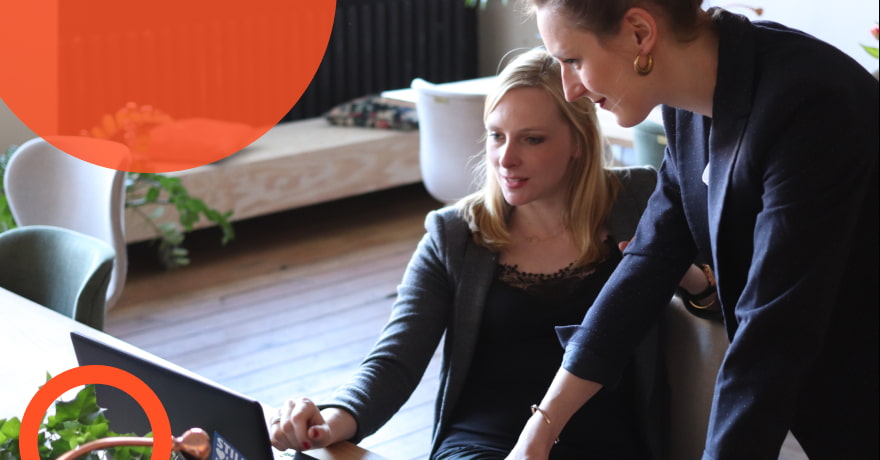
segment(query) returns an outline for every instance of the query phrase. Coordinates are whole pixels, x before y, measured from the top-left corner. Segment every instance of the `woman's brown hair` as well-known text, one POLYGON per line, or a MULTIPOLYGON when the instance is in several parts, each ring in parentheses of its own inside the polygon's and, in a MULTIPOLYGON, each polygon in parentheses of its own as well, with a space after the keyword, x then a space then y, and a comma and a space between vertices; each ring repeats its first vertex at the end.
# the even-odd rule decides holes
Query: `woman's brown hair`
POLYGON ((701 23, 700 15, 702 0, 519 0, 525 12, 533 13, 537 9, 547 8, 562 12, 577 28, 591 32, 600 38, 614 35, 619 32, 621 23, 625 13, 630 9, 636 7, 645 9, 654 14, 666 17, 671 28, 678 38, 683 41, 687 41, 693 38, 701 23))

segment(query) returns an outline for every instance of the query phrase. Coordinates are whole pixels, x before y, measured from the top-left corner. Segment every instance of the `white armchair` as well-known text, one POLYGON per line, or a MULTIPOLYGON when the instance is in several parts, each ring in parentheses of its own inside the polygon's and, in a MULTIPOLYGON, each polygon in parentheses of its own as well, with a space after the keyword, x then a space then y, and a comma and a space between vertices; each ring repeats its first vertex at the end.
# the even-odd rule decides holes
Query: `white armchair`
POLYGON ((424 184, 429 193, 437 200, 446 203, 450 203, 476 190, 479 184, 474 172, 474 167, 481 157, 485 130, 483 120, 483 111, 485 94, 463 93, 446 90, 420 78, 412 80, 411 87, 417 94, 416 108, 419 121, 420 143, 420 168, 424 184))
MULTIPOLYGON (((11 213, 19 226, 46 225, 67 228, 102 240, 115 250, 116 256, 107 294, 106 309, 112 308, 120 296, 127 272, 127 259, 124 224, 125 188, 126 173, 93 164, 68 154, 41 138, 34 138, 21 145, 9 161, 4 180, 4 187, 11 213)), ((77 136, 69 141, 88 145, 95 144, 95 148, 105 147, 112 141, 77 136)), ((117 148, 127 148, 120 143, 117 148)))

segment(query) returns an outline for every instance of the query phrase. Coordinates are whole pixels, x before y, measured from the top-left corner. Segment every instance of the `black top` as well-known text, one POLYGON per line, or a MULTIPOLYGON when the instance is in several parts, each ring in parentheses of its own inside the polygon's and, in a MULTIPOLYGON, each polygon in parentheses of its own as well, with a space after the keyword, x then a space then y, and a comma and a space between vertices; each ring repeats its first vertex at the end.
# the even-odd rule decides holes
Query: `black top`
MULTIPOLYGON (((578 324, 621 257, 615 243, 609 241, 609 257, 592 270, 565 268, 552 275, 538 275, 519 272, 516 267, 500 265, 490 292, 479 334, 479 341, 461 398, 455 409, 449 428, 441 444, 441 450, 456 446, 486 446, 508 451, 512 448, 527 419, 531 416, 529 408, 540 401, 560 366, 563 351, 555 332, 556 325, 578 324)), ((615 389, 604 388, 573 416, 560 436, 560 442, 551 450, 551 458, 582 458, 586 452, 593 458, 646 458, 639 444, 632 404, 633 376, 629 373, 615 389)))

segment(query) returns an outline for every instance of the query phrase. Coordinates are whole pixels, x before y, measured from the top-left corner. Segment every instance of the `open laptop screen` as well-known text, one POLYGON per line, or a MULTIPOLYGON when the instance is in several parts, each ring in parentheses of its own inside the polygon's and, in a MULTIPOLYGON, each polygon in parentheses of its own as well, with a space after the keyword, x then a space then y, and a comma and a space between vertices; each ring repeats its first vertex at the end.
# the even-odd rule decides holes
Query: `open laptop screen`
MULTIPOLYGON (((71 337, 79 365, 107 365, 127 371, 142 380, 155 392, 167 411, 173 433, 176 437, 193 427, 203 428, 212 438, 212 458, 217 458, 220 453, 216 448, 219 438, 232 448, 219 457, 225 460, 271 460, 275 457, 269 441, 266 422, 261 403, 194 375, 186 375, 161 364, 127 352, 76 332, 71 332, 71 337)), ((107 410, 105 414, 110 423, 110 429, 118 433, 135 433, 140 436, 151 431, 148 419, 136 401, 124 392, 106 385, 96 385, 97 404, 107 410)))

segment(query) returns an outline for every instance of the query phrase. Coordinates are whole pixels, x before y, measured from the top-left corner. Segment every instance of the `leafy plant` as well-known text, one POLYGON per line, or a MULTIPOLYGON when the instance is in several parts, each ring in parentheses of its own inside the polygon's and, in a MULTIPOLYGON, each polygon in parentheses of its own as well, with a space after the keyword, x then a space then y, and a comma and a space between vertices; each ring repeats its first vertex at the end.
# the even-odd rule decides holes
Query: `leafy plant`
MULTIPOLYGON (((202 218, 217 224, 221 231, 221 244, 225 245, 236 236, 229 218, 233 211, 221 212, 207 206, 203 200, 190 196, 188 191, 179 179, 156 173, 128 173, 126 191, 126 207, 142 217, 147 224, 152 227, 156 235, 154 242, 157 246, 158 259, 166 268, 171 269, 190 264, 189 253, 184 246, 185 233, 193 230, 194 226, 202 218), (178 217, 177 221, 160 221, 168 206, 176 210, 178 217)), ((16 227, 0 181, 0 232, 16 227)), ((0 154, 0 180, 5 175, 6 165, 17 147, 11 145, 4 154, 0 154)))
POLYGON ((189 264, 188 250, 183 245, 185 233, 191 231, 196 223, 203 217, 219 226, 221 230, 221 244, 225 245, 236 237, 229 219, 233 211, 222 213, 209 207, 200 199, 191 197, 180 179, 155 173, 128 173, 126 206, 144 218, 148 225, 152 226, 157 236, 158 256, 163 265, 170 269, 189 264), (173 206, 178 214, 178 220, 158 223, 167 206, 173 206), (144 205, 159 205, 150 212, 144 210, 144 205))
MULTIPOLYGON (((874 58, 878 58, 879 53, 878 52, 878 46, 873 46, 862 44, 860 44, 865 51, 874 58)), ((876 41, 880 37, 880 29, 877 22, 876 22, 870 30, 871 35, 872 35, 876 41)))
POLYGON ((4 153, 0 153, 0 233, 15 227, 16 225, 9 209, 8 204, 3 187, 3 178, 5 175, 6 166, 10 157, 16 148, 15 146, 10 146, 4 153))
MULTIPOLYGON (((71 401, 58 400, 54 405, 55 412, 41 423, 38 435, 39 455, 42 460, 52 460, 82 444, 102 438, 121 436, 136 436, 132 434, 118 434, 109 429, 109 422, 103 413, 104 409, 97 405, 94 385, 85 385, 71 401)), ((0 460, 17 460, 21 459, 19 442, 21 422, 17 416, 10 419, 0 419, 0 460)), ((106 449, 114 460, 138 460, 150 458, 151 448, 142 446, 123 446, 106 449)), ((82 457, 86 460, 97 460, 102 459, 95 451, 82 457)))

